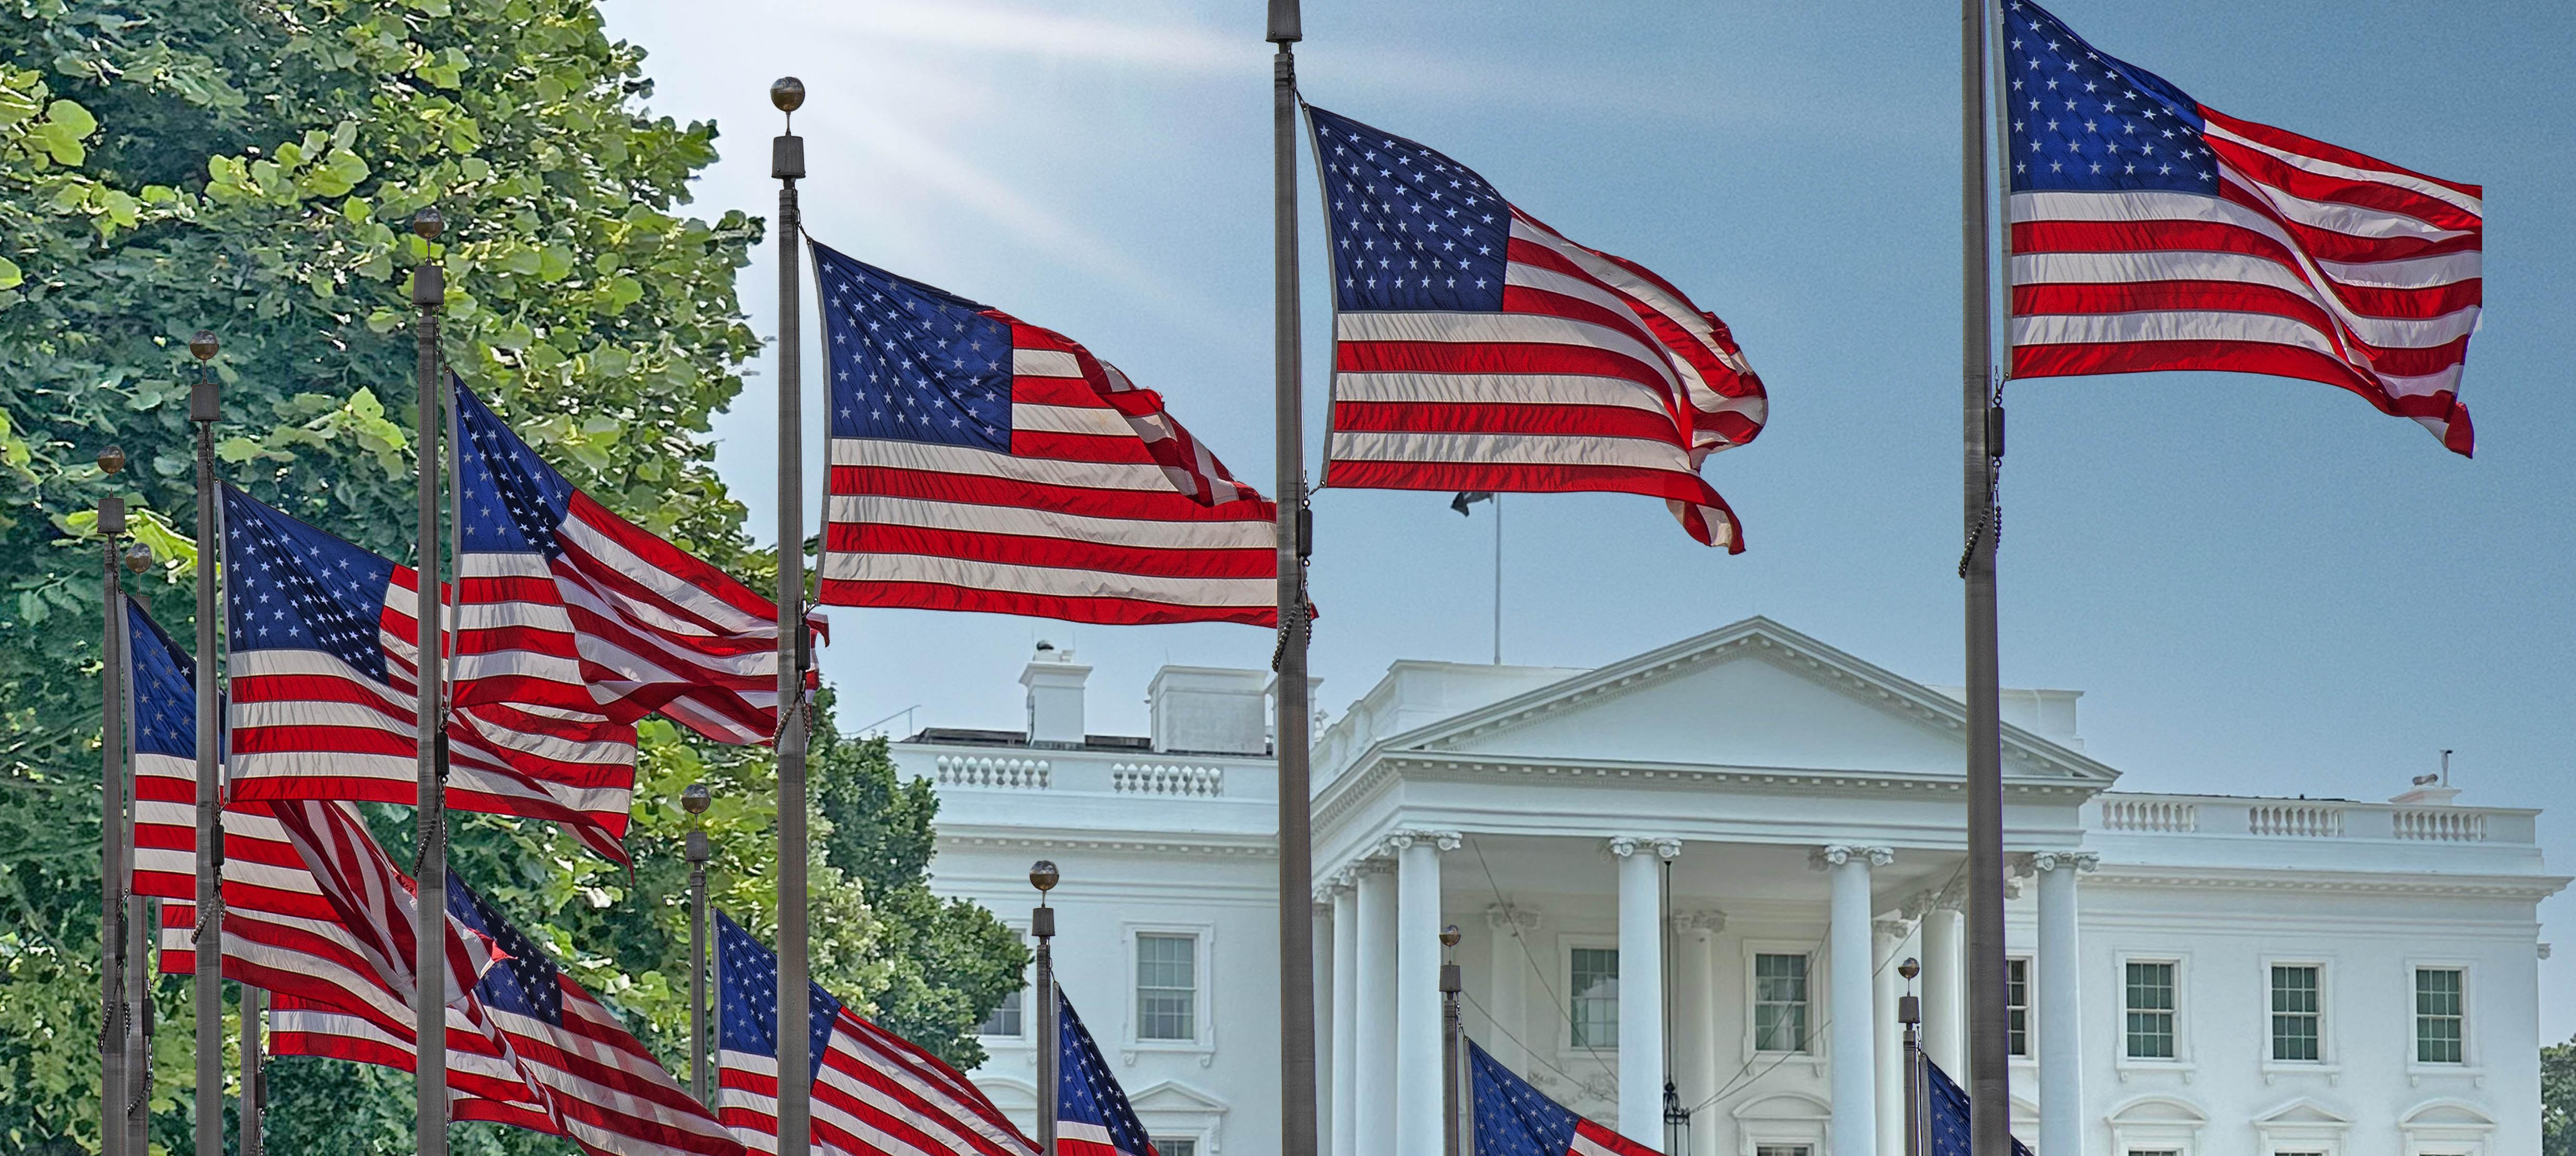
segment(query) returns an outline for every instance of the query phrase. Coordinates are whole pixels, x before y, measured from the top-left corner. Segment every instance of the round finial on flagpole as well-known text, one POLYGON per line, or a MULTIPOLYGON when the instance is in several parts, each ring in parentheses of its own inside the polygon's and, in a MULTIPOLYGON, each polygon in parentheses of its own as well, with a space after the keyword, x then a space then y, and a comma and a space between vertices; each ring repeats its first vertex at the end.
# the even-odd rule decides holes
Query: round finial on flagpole
POLYGON ((1461 929, 1455 924, 1449 924, 1443 928, 1439 937, 1442 944, 1448 948, 1456 948, 1462 937, 1461 929))
POLYGON ((684 788, 681 797, 681 805, 686 812, 693 816, 703 815, 711 805, 711 792, 703 782, 693 782, 684 788))
POLYGON ((443 231, 445 223, 443 216, 435 207, 424 207, 415 213, 411 219, 410 226, 413 233, 426 241, 436 241, 443 231))
POLYGON ((1917 959, 1909 957, 1900 964, 1898 970, 1901 977, 1908 982, 1913 981, 1920 973, 1921 967, 1917 959))
POLYGON ((1049 860, 1039 860, 1032 865, 1029 872, 1029 879, 1033 887, 1043 893, 1049 892, 1060 882, 1060 874, 1056 864, 1049 860))
POLYGON ((149 548, 139 542, 130 546, 123 555, 123 563, 128 570, 138 574, 149 568, 153 562, 153 557, 149 548))
POLYGON ((770 98, 774 106, 784 113, 791 114, 800 109, 806 94, 805 86, 799 78, 788 76, 774 81, 769 91, 770 98))
POLYGON ((111 475, 121 472, 127 464, 128 458, 120 446, 112 445, 100 451, 96 458, 97 464, 103 473, 111 475))
POLYGON ((220 350, 220 343, 216 334, 211 330, 201 329, 191 336, 188 347, 192 355, 201 362, 210 361, 220 350))

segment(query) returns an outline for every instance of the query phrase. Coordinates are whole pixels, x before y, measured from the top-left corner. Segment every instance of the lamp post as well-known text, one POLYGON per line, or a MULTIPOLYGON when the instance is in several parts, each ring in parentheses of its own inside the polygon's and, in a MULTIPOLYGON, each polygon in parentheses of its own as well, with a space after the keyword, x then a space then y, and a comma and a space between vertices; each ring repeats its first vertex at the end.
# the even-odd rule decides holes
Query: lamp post
POLYGON ((1040 893, 1039 906, 1032 912, 1031 933, 1036 942, 1034 997, 1038 1004, 1038 1085, 1036 1131, 1040 1156, 1055 1156, 1060 1078, 1060 1018, 1050 943, 1055 933, 1055 910, 1048 904, 1049 894, 1060 880, 1059 868, 1050 860, 1038 860, 1029 871, 1030 884, 1040 893))
MULTIPOLYGON (((124 751, 126 704, 124 645, 127 627, 119 575, 119 541, 125 530, 126 507, 122 497, 111 493, 99 499, 96 529, 103 541, 102 729, 101 1046, 102 1080, 102 1156, 127 1156, 125 1120, 130 1084, 125 958, 129 841, 126 809, 129 779, 124 751)), ((125 468, 126 454, 113 445, 96 456, 101 473, 111 477, 125 468)))
POLYGON ((1452 924, 1445 926, 1439 936, 1444 952, 1439 981, 1443 1007, 1443 1030, 1444 1156, 1460 1156, 1464 1142, 1464 1113, 1467 1097, 1461 1086, 1463 1039, 1460 1004, 1463 987, 1460 968, 1454 958, 1454 950, 1461 938, 1459 926, 1452 924))
POLYGON ((684 859, 690 863, 690 1001, 692 1090, 702 1105, 708 1101, 706 986, 706 863, 711 858, 702 818, 711 804, 711 793, 704 783, 692 783, 682 791, 681 806, 691 817, 684 845, 684 859))

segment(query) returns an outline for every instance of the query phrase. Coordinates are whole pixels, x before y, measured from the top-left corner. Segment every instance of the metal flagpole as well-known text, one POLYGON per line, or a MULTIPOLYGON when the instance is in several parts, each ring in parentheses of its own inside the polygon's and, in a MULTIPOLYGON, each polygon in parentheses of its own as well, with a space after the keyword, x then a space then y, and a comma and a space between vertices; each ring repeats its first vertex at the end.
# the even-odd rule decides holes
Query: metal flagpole
POLYGON ((772 104, 786 115, 786 130, 773 139, 773 176, 780 181, 778 235, 779 242, 777 564, 779 703, 777 829, 778 847, 779 975, 778 980, 779 1156, 806 1156, 810 1143, 811 1080, 810 1035, 791 1026, 807 1023, 809 996, 807 749, 809 724, 804 693, 801 344, 800 245, 803 237, 796 181, 805 176, 803 141, 792 132, 792 114, 802 105, 806 90, 799 79, 785 76, 770 87, 772 104))
POLYGON ((702 816, 711 806, 711 793, 703 782, 689 784, 682 793, 682 806, 692 819, 684 844, 684 859, 690 863, 690 1021, 692 1090, 701 1104, 708 1104, 707 971, 706 864, 710 857, 709 845, 702 824, 702 816))
POLYGON ((1038 1012, 1036 1126, 1039 1156, 1055 1156, 1061 1084, 1059 1069, 1061 1057, 1059 1001, 1056 993, 1051 942, 1055 932, 1055 911, 1048 903, 1049 894, 1061 877, 1055 863, 1040 859, 1030 867, 1029 880, 1040 893, 1039 906, 1032 912, 1031 933, 1036 942, 1034 963, 1035 977, 1032 993, 1038 1012))
POLYGON ((1464 1093, 1461 1089, 1463 1032, 1459 1002, 1463 989, 1460 967, 1454 960, 1454 950, 1461 937, 1458 925, 1445 926, 1439 937, 1445 951, 1439 977, 1443 1008, 1444 1156, 1461 1156, 1464 1131, 1464 1093))
MULTIPOLYGON (((96 528, 103 542, 102 731, 101 1037, 102 1156, 126 1156, 125 1112, 129 1103, 129 1061, 125 956, 128 870, 125 831, 126 760, 124 753, 126 703, 124 646, 127 622, 121 589, 119 540, 126 529, 124 498, 112 494, 100 498, 96 528)), ((111 447, 97 455, 101 471, 111 476, 122 470, 126 460, 121 448, 111 447)))
POLYGON ((2003 415, 1992 386, 1992 251, 1989 222, 1993 173, 1987 150, 1986 71, 1991 0, 1961 0, 1963 516, 1968 539, 1960 570, 1965 584, 1967 868, 1968 1084, 1972 1107, 1971 1139, 1974 1156, 2010 1156, 2000 742, 1996 562, 1999 523, 1993 483, 2003 450, 2003 415))
POLYGON ((197 1152, 222 1151, 221 984, 221 897, 219 883, 224 850, 220 805, 218 696, 216 692, 217 598, 220 517, 212 433, 221 411, 218 387, 207 363, 220 349, 213 333, 199 330, 189 345, 199 364, 191 396, 191 420, 196 426, 196 460, 198 559, 196 583, 196 759, 197 849, 194 1014, 196 1056, 195 1137, 197 1152))
MULTIPOLYGON (((1902 1117, 1904 1141, 1902 1156, 1927 1156, 1924 1150, 1924 1082, 1922 1078, 1923 1052, 1922 1046, 1920 997, 1909 989, 1898 1000, 1898 1018, 1903 1030, 1903 1084, 1904 1106, 1902 1117)), ((1909 985, 1920 972, 1920 964, 1909 957, 1899 966, 1899 973, 1909 985)))
POLYGON ((1311 634, 1303 566, 1312 549, 1304 470, 1295 162, 1298 110, 1292 45, 1303 38, 1298 0, 1270 0, 1266 39, 1277 46, 1274 64, 1275 305, 1277 560, 1280 645, 1276 670, 1276 751, 1279 839, 1277 908, 1281 957, 1279 1022, 1282 1156, 1315 1156, 1317 1131, 1312 922, 1308 910, 1311 882, 1309 767, 1310 718, 1307 654, 1311 634))
POLYGON ((1494 522, 1493 650, 1493 665, 1502 665, 1501 637, 1503 621, 1502 605, 1503 601, 1503 537, 1502 494, 1497 491, 1493 496, 1494 522))
POLYGON ((239 1103, 238 1156, 260 1156, 263 1146, 261 1115, 264 1104, 264 1065, 262 1049, 263 990, 246 984, 241 988, 240 1009, 242 1078, 239 1103))
POLYGON ((446 837, 443 793, 446 753, 444 722, 440 522, 442 517, 439 352, 439 314, 444 302, 443 270, 427 249, 443 233, 444 219, 434 207, 415 212, 410 228, 424 243, 424 256, 413 273, 412 301, 418 311, 416 349, 418 499, 416 613, 417 681, 417 835, 419 844, 414 1003, 416 1053, 416 1149, 420 1156, 443 1156, 447 1149, 446 1021, 445 1016, 446 837))
MULTIPOLYGON (((134 721, 130 642, 124 605, 136 601, 132 594, 121 594, 115 620, 118 625, 117 659, 128 673, 119 706, 123 721, 122 742, 126 756, 119 788, 128 807, 117 832, 124 871, 118 884, 125 893, 124 916, 125 1059, 126 1097, 121 1105, 125 1152, 132 1156, 146 1154, 150 1096, 153 1079, 150 1045, 154 972, 146 949, 157 925, 157 910, 132 890, 131 873, 135 858, 135 792, 133 779, 134 721)), ((129 545, 123 559, 127 571, 139 575, 154 563, 150 550, 138 542, 129 545)))

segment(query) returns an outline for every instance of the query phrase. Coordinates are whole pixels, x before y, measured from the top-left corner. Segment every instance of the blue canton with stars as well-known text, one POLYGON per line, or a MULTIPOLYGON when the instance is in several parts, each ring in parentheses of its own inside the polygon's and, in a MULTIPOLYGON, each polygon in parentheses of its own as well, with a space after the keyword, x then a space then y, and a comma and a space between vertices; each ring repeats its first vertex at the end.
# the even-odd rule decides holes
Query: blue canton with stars
MULTIPOLYGON (((1927 1058, 1920 1058, 1925 1075, 1930 1150, 1928 1156, 1971 1156, 1970 1101, 1968 1094, 1927 1058)), ((2031 1156, 2030 1150, 2017 1138, 2012 1143, 2013 1156, 2031 1156)))
POLYGON ((861 262, 812 242, 830 368, 831 428, 833 437, 903 440, 1011 452, 1013 356, 1010 324, 991 315, 990 308, 861 262))
POLYGON ((1469 1043, 1474 1109, 1474 1156, 1567 1156, 1580 1118, 1541 1093, 1478 1046, 1469 1043))
POLYGON ((126 604, 129 632, 129 672, 132 697, 135 753, 193 759, 196 752, 195 699, 192 662, 138 604, 129 599, 126 604))
POLYGON ((388 680, 386 655, 381 640, 381 620, 394 567, 391 561, 318 530, 227 485, 223 491, 228 635, 230 651, 237 653, 261 650, 309 650, 326 652, 381 683, 388 680))
POLYGON ((1058 994, 1060 1059, 1058 1120, 1100 1126, 1107 1131, 1113 1148, 1129 1156, 1144 1156, 1153 1151, 1146 1133, 1121 1086, 1117 1083, 1096 1045, 1059 986, 1058 994))
POLYGON ((488 969, 477 984, 475 994, 485 1007, 540 1020, 558 1028, 564 1025, 563 1000, 558 967, 546 953, 509 923, 490 902, 464 885, 452 871, 448 875, 448 907, 451 918, 491 938, 498 951, 507 957, 488 969))
MULTIPOLYGON (((776 956, 723 913, 717 912, 716 959, 718 974, 718 1047, 722 1050, 776 1058, 777 1052, 776 1020, 778 963, 776 956)), ((811 985, 809 1036, 810 1081, 821 1068, 842 1004, 817 985, 811 985)))
POLYGON ((2218 164, 2202 136, 2204 119, 2192 97, 2157 75, 2097 51, 2049 13, 2027 0, 2007 0, 2004 27, 2013 192, 2067 190, 2092 192, 2154 190, 2216 194, 2218 164))
POLYGON ((492 553, 539 553, 551 558, 563 552, 555 531, 565 518, 573 488, 458 379, 451 379, 461 439, 456 465, 460 500, 460 546, 466 551, 492 553))
POLYGON ((1496 190, 1474 171, 1435 150, 1309 105, 1326 202, 1338 306, 1343 311, 1413 311, 1500 312, 1512 212, 1496 190))

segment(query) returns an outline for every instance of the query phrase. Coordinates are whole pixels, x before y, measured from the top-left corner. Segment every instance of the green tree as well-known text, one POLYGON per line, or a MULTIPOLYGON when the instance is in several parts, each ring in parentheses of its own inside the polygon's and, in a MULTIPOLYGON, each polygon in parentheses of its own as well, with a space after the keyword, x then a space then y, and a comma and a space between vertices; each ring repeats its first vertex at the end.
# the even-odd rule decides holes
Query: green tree
MULTIPOLYGON (((109 491, 127 495, 163 565, 137 582, 166 626, 185 639, 196 580, 185 335, 204 326, 222 337, 220 455, 231 477, 262 499, 400 560, 412 541, 410 266, 434 252, 449 272, 444 357, 580 487, 758 586, 774 571, 714 471, 707 418, 740 390, 737 368, 758 351, 732 287, 762 224, 740 213, 689 216, 687 181, 714 157, 715 128, 649 115, 641 50, 607 39, 591 0, 0 0, 0 477, 0 861, 0 1148, 48 1154, 95 1150, 98 558, 90 510, 109 491), (450 222, 434 251, 402 227, 428 205, 450 222), (136 463, 111 483, 89 462, 112 442, 136 463)), ((463 816, 453 862, 669 1060, 679 1060, 687 1025, 681 785, 703 779, 719 796, 708 817, 718 904, 763 931, 774 927, 773 763, 766 751, 712 746, 658 721, 643 727, 631 874, 589 856, 548 825, 463 816)), ((971 1025, 1014 984, 1023 955, 990 915, 928 895, 929 796, 898 786, 882 746, 818 736, 813 922, 817 979, 956 1063, 978 1061, 971 1025)), ((394 1152, 409 1146, 407 1076, 293 1059, 272 1080, 271 1130, 281 1151, 394 1152)), ((185 984, 160 989, 155 1143, 186 1152, 190 1072, 185 984)), ((555 1141, 470 1125, 467 1151, 552 1151, 555 1141)), ((408 812, 386 807, 375 816, 392 848, 408 844, 408 812)))
POLYGON ((2576 1156, 2576 1037, 2566 1042, 2541 1048, 2541 1156, 2576 1156))

